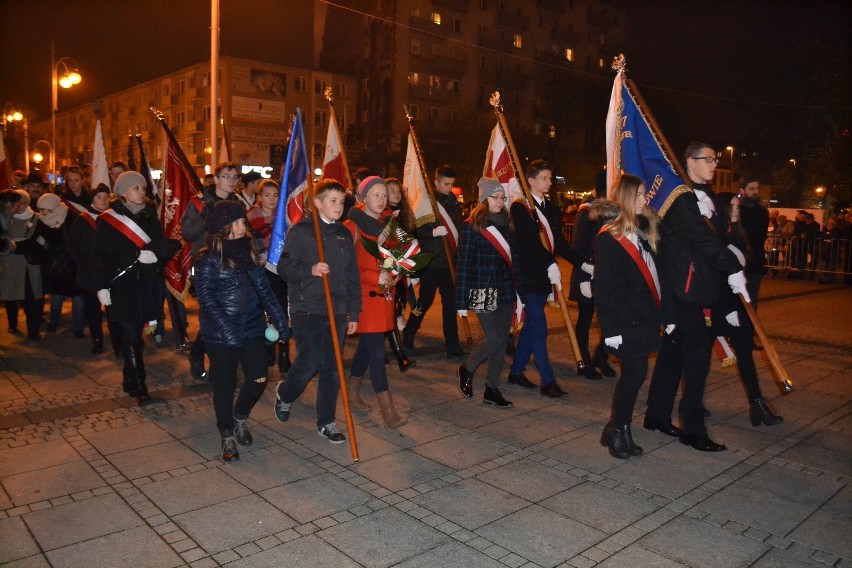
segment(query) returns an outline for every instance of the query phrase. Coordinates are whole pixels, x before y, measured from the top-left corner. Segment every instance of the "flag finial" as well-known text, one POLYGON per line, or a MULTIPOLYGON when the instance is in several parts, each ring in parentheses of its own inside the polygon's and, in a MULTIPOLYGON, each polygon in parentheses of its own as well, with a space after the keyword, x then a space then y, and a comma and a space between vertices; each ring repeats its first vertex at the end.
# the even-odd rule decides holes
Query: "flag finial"
POLYGON ((498 90, 493 92, 489 100, 489 102, 494 109, 498 112, 502 112, 501 97, 500 91, 498 90))
POLYGON ((324 90, 324 95, 326 99, 329 103, 330 105, 332 102, 332 96, 333 92, 331 87, 329 84, 324 90))
POLYGON ((623 53, 618 55, 619 56, 614 57, 610 67, 617 72, 626 71, 626 59, 623 53))

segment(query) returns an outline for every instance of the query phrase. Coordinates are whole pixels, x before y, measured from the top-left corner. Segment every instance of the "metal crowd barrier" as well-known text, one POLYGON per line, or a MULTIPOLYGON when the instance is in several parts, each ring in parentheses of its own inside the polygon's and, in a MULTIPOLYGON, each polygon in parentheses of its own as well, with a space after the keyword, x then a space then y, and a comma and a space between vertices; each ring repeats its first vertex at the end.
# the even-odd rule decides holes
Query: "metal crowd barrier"
POLYGON ((852 273, 852 242, 848 239, 824 238, 802 239, 798 237, 787 237, 780 235, 768 235, 764 247, 766 258, 766 266, 770 276, 784 278, 812 278, 819 275, 821 281, 833 282, 838 274, 848 278, 852 273))

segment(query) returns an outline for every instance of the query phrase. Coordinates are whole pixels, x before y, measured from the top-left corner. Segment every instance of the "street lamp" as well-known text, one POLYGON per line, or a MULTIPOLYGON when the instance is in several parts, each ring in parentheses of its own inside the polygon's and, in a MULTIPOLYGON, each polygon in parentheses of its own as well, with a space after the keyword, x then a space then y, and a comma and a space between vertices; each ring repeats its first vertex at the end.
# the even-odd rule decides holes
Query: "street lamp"
POLYGON ((10 103, 6 103, 3 108, 3 120, 4 128, 10 122, 18 122, 23 121, 24 125, 24 143, 25 147, 24 151, 25 155, 25 171, 29 173, 29 159, 28 136, 28 118, 26 117, 19 111, 12 109, 10 103))
POLYGON ((730 167, 733 177, 733 173, 734 153, 734 147, 732 146, 727 146, 725 150, 730 151, 730 167))
POLYGON ((56 115, 58 108, 58 86, 67 89, 81 82, 82 78, 78 70, 76 62, 73 59, 65 57, 55 60, 55 47, 52 41, 51 48, 52 94, 52 133, 51 156, 51 170, 52 184, 56 186, 56 115), (60 67, 62 71, 60 76, 60 67))
POLYGON ((34 151, 32 155, 32 160, 37 164, 41 164, 45 159, 44 153, 39 150, 39 145, 44 145, 48 147, 49 151, 49 156, 53 156, 53 148, 51 144, 47 140, 41 139, 34 143, 34 151))

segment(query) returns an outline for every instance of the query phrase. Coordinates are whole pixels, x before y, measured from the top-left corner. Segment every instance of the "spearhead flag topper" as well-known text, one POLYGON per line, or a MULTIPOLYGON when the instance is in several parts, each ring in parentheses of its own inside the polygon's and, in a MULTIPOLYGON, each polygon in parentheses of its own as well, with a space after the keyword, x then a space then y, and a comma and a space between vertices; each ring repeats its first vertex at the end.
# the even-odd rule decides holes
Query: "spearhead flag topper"
POLYGON ((612 65, 617 71, 612 92, 606 123, 607 163, 608 188, 612 188, 615 181, 622 172, 638 176, 644 180, 649 200, 649 205, 663 217, 674 199, 682 193, 690 190, 675 170, 670 157, 664 152, 658 138, 635 98, 628 88, 624 75, 624 58, 620 55, 612 65))
POLYGON ((522 199, 523 195, 517 175, 523 175, 523 172, 515 172, 512 166, 507 146, 498 125, 494 125, 486 154, 486 158, 483 170, 483 177, 497 179, 503 187, 507 198, 504 205, 508 208, 516 199, 522 199))
POLYGON ((277 272, 277 266, 284 248, 288 229, 303 218, 305 192, 307 185, 307 177, 310 173, 304 138, 300 109, 296 108, 295 114, 288 147, 288 151, 281 179, 281 191, 271 233, 269 250, 267 257, 266 268, 273 272, 277 272))

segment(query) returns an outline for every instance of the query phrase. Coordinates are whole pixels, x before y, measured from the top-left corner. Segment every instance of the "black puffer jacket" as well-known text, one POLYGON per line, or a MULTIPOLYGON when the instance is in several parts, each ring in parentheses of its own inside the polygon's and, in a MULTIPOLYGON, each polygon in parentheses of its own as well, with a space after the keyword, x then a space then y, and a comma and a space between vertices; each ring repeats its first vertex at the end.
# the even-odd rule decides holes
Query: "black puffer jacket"
POLYGON ((288 330, 287 318, 271 289, 264 268, 259 266, 249 270, 230 268, 222 263, 218 254, 203 249, 194 263, 195 284, 200 310, 199 314, 201 339, 206 343, 223 345, 229 348, 237 348, 246 340, 263 336, 266 326, 263 312, 267 311, 273 324, 281 334, 288 330))

